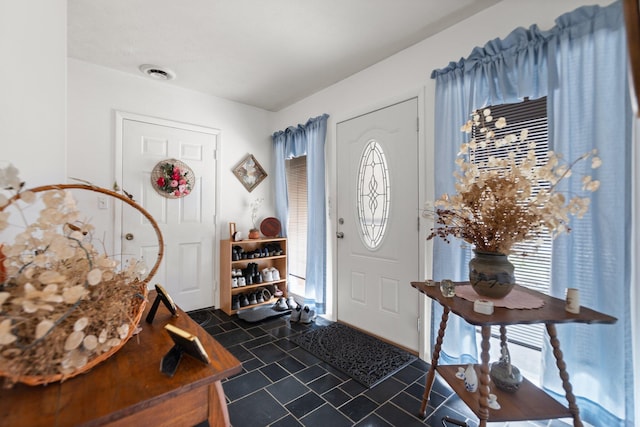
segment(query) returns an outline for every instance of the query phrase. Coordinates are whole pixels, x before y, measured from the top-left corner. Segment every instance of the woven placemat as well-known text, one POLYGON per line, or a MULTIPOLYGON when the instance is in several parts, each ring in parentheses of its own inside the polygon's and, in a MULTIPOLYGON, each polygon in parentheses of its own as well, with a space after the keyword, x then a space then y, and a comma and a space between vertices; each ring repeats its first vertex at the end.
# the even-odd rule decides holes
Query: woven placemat
POLYGON ((494 307, 504 307, 510 309, 536 309, 541 307, 544 305, 544 301, 540 298, 525 291, 516 288, 503 298, 491 298, 478 295, 473 289, 471 285, 460 285, 455 287, 456 296, 472 302, 479 300, 487 300, 493 302, 494 307))

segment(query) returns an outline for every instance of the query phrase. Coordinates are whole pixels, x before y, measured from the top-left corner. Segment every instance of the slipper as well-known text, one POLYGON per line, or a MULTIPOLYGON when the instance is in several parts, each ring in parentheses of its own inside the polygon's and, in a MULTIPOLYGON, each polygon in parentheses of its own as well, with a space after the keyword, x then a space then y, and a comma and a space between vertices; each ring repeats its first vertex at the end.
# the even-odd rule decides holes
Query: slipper
POLYGON ((314 320, 315 316, 315 312, 314 310, 310 310, 308 306, 305 306, 301 311, 300 319, 300 323, 307 324, 311 323, 314 320))
POLYGON ((301 306, 299 306, 294 310, 292 312, 290 318, 290 322, 296 322, 300 321, 302 309, 301 306))
POLYGON ((288 308, 285 299, 282 297, 280 297, 275 304, 274 303, 273 309, 277 311, 284 311, 288 310, 288 308))
POLYGON ((290 297, 288 297, 286 302, 289 309, 294 310, 298 308, 299 306, 295 300, 291 295, 290 297))

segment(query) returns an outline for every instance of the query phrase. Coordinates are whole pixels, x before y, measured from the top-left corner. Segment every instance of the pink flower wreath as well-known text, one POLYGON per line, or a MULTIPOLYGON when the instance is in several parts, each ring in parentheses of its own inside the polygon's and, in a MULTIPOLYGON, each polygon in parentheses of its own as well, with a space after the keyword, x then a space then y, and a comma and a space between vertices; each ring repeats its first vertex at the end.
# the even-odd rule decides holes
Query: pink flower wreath
POLYGON ((152 172, 151 177, 152 184, 155 190, 162 196, 170 198, 180 198, 190 194, 193 188, 195 178, 192 170, 185 164, 179 160, 171 159, 160 161, 155 167, 152 172))

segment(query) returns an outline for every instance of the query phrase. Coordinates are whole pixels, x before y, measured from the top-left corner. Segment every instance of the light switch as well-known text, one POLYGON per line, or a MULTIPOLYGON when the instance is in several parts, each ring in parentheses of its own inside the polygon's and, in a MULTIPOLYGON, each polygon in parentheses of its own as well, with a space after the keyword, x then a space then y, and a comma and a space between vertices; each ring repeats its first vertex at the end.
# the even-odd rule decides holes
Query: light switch
POLYGON ((108 209, 108 202, 106 197, 102 196, 98 196, 97 200, 98 202, 98 209, 100 209, 104 210, 108 209))

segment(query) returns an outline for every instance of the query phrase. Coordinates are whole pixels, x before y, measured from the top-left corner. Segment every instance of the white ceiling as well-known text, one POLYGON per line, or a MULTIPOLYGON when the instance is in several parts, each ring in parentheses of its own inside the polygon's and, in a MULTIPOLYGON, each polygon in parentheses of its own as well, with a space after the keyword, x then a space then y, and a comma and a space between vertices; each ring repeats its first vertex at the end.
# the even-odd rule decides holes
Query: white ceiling
POLYGON ((153 64, 173 70, 177 77, 167 83, 217 96, 272 111, 277 111, 378 62, 496 3, 501 0, 187 0, 68 0, 68 53, 70 57, 141 76, 138 67, 143 64, 153 64))

